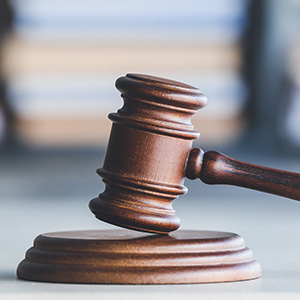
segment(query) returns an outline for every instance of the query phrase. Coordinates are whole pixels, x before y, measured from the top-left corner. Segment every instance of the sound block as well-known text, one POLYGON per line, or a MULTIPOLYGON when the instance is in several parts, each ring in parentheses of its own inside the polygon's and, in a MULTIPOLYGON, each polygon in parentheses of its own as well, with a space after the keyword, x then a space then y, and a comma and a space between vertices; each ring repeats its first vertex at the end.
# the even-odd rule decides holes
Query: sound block
POLYGON ((242 237, 234 233, 205 231, 192 231, 180 230, 167 235, 155 235, 126 230, 105 230, 103 231, 77 231, 48 233, 40 235, 34 240, 34 246, 27 251, 26 257, 19 265, 17 271, 18 278, 26 280, 62 283, 117 284, 180 284, 226 282, 254 279, 261 276, 261 269, 259 264, 254 260, 252 252, 246 247, 242 237))

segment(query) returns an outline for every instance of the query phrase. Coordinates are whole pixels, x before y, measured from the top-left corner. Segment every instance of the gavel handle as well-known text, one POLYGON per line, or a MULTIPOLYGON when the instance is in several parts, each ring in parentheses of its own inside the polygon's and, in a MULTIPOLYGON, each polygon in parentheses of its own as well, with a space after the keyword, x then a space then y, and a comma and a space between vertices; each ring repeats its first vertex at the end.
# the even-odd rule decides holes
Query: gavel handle
POLYGON ((200 149, 196 148, 191 150, 188 160, 186 170, 186 177, 190 179, 194 179, 198 178, 205 183, 210 184, 227 184, 252 189, 277 195, 293 199, 300 201, 300 174, 259 166, 238 161, 231 158, 217 151, 209 151, 205 153, 200 149))

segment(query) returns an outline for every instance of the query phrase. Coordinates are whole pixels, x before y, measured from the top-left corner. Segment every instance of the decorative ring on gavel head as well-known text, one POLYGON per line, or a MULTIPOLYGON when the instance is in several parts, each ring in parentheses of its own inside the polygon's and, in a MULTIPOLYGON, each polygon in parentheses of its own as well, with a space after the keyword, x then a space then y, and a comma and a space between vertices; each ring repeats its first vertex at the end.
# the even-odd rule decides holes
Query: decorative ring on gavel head
POLYGON ((300 174, 253 165, 238 161, 216 151, 209 151, 204 153, 201 149, 191 149, 193 139, 199 137, 199 133, 195 132, 191 123, 191 118, 195 112, 206 104, 207 100, 203 94, 196 88, 181 83, 150 76, 130 74, 119 79, 116 84, 117 88, 121 91, 124 102, 124 106, 115 114, 108 115, 113 122, 110 139, 103 168, 97 171, 106 185, 106 189, 101 195, 90 202, 90 207, 96 217, 107 222, 124 227, 148 232, 165 233, 175 230, 179 227, 180 222, 172 207, 172 201, 187 191, 183 185, 184 177, 191 179, 199 178, 203 182, 209 184, 229 184, 283 196, 300 201, 300 174))
POLYGON ((90 209, 98 219, 120 226, 148 232, 165 233, 175 230, 180 226, 180 221, 172 207, 172 201, 180 195, 185 194, 187 190, 183 183, 185 175, 186 164, 194 139, 199 137, 199 133, 194 130, 190 120, 197 110, 206 105, 207 99, 197 88, 177 82, 150 76, 133 74, 129 74, 118 79, 116 85, 124 101, 124 106, 115 113, 110 114, 109 117, 113 122, 110 138, 103 167, 97 170, 106 185, 105 191, 90 202, 90 209))

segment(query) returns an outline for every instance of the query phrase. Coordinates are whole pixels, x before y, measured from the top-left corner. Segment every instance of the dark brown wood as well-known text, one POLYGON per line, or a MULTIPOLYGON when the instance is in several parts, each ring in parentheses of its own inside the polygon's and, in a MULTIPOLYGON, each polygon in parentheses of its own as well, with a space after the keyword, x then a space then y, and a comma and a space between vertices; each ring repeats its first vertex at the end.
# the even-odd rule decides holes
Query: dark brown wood
POLYGON ((231 158, 217 151, 209 151, 205 153, 200 149, 194 148, 190 153, 186 171, 186 176, 191 179, 200 178, 204 183, 211 184, 225 184, 248 188, 277 195, 286 197, 297 200, 300 200, 300 174, 263 167, 238 161, 231 158))
POLYGON ((253 279, 261 276, 261 269, 258 263, 254 260, 252 252, 246 247, 243 239, 236 234, 223 232, 197 231, 178 231, 169 235, 153 235, 124 230, 110 230, 106 231, 91 231, 61 232, 42 234, 35 239, 34 246, 27 251, 26 258, 18 265, 17 274, 20 279, 36 281, 67 283, 130 284, 178 284, 216 282, 236 281, 253 279))
POLYGON ((120 91, 124 100, 124 106, 109 117, 113 122, 110 138, 103 167, 96 172, 102 177, 106 185, 106 189, 101 195, 90 202, 90 210, 101 220, 124 227, 139 230, 160 233, 165 233, 178 229, 180 221, 172 207, 172 201, 182 194, 186 193, 187 189, 183 185, 186 161, 191 148, 193 139, 199 137, 199 133, 195 132, 190 120, 195 112, 206 104, 207 99, 198 89, 181 83, 150 76, 130 74, 117 80, 116 86, 120 91))
POLYGON ((129 74, 117 80, 116 86, 120 91, 124 101, 124 106, 115 113, 108 115, 113 122, 111 134, 103 167, 97 170, 106 185, 105 191, 90 202, 90 209, 98 219, 120 226, 137 230, 160 233, 166 233, 176 230, 180 225, 180 221, 172 207, 172 201, 187 191, 183 184, 185 175, 193 179, 199 177, 206 183, 215 184, 231 184, 272 193, 299 200, 300 175, 277 170, 268 169, 238 162, 215 152, 201 153, 201 150, 192 150, 189 161, 188 159, 192 146, 193 139, 198 138, 199 134, 195 132, 191 123, 191 118, 196 111, 206 105, 208 99, 196 88, 185 84, 156 77, 134 74, 129 74))

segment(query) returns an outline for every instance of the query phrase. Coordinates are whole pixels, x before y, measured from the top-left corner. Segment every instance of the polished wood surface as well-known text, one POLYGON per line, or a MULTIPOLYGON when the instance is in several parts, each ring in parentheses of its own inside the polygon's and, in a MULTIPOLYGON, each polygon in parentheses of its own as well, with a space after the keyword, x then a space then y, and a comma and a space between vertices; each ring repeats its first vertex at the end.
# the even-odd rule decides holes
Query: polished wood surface
POLYGON ((186 193, 187 189, 183 185, 186 161, 191 148, 193 139, 199 137, 199 133, 194 131, 190 118, 197 110, 206 105, 207 99, 199 90, 193 87, 172 81, 150 76, 130 74, 117 80, 116 86, 120 91, 124 100, 124 106, 109 117, 113 122, 110 138, 103 167, 96 172, 102 177, 106 185, 106 189, 101 195, 90 202, 90 208, 97 218, 113 224, 133 229, 159 233, 165 233, 178 229, 180 221, 172 207, 172 201, 180 195, 186 193))
POLYGON ((207 99, 197 88, 178 82, 151 76, 135 74, 128 74, 117 80, 116 85, 124 101, 124 106, 115 113, 108 115, 113 123, 109 142, 103 167, 97 170, 106 185, 105 191, 90 202, 90 209, 98 219, 120 226, 137 230, 165 234, 179 228, 180 222, 172 206, 172 201, 187 191, 183 184, 185 175, 191 179, 200 178, 203 182, 211 184, 229 184, 258 190, 300 200, 300 174, 266 168, 239 162, 214 151, 210 151, 206 153, 199 149, 192 149, 192 143, 194 139, 199 137, 199 133, 195 132, 191 123, 191 118, 198 110, 206 105, 207 99))
POLYGON ((84 231, 68 232, 61 232, 42 234, 35 239, 34 246, 27 251, 25 260, 22 261, 18 267, 17 274, 19 279, 50 282, 73 283, 124 284, 179 284, 236 281, 253 279, 261 276, 261 269, 258 263, 254 260, 252 252, 246 247, 243 239, 236 234, 223 232, 199 231, 177 231, 169 235, 153 235, 131 231, 123 230, 84 231))
POLYGON ((175 231, 181 224, 172 206, 173 200, 188 190, 183 185, 185 176, 191 179, 199 178, 204 182, 211 184, 230 184, 267 192, 300 200, 300 174, 270 169, 239 162, 215 151, 204 152, 200 149, 192 149, 192 141, 200 135, 195 132, 191 123, 191 118, 196 111, 206 105, 207 99, 198 89, 185 84, 156 77, 134 74, 129 74, 117 80, 116 85, 124 99, 124 106, 115 113, 108 115, 113 123, 109 142, 103 167, 97 170, 106 186, 104 192, 90 202, 90 209, 98 219, 126 228, 161 234, 155 235, 126 230, 63 232, 43 234, 37 237, 32 248, 27 251, 25 258, 18 267, 17 274, 20 279, 51 282, 79 283, 128 284, 168 284, 236 281, 256 278, 261 275, 260 267, 240 236, 232 233, 201 231, 175 231))
POLYGON ((235 160, 217 151, 209 151, 205 153, 200 149, 194 147, 190 153, 187 165, 186 174, 187 178, 192 179, 200 178, 204 183, 211 184, 228 184, 252 189, 282 196, 297 200, 300 200, 300 174, 263 167, 235 160))

